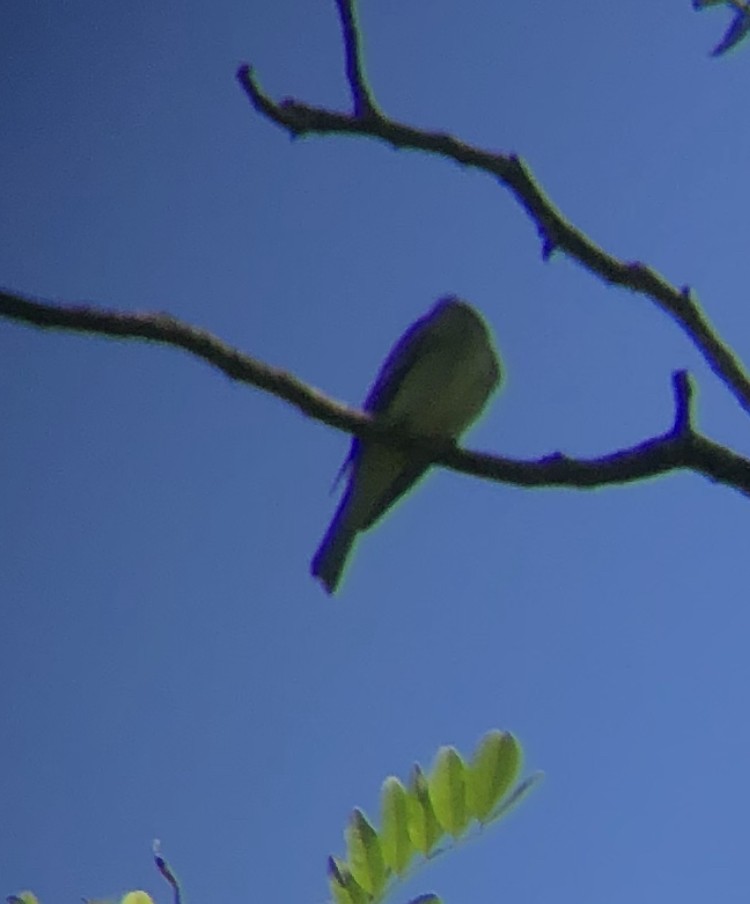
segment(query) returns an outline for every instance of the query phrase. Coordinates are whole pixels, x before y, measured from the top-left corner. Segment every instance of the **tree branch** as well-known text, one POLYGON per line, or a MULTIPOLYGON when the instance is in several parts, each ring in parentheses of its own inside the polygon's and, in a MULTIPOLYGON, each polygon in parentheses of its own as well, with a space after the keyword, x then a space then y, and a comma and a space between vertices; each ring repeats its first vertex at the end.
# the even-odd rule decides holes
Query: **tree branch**
POLYGON ((365 74, 362 50, 354 0, 336 0, 341 24, 345 55, 345 70, 353 98, 354 116, 361 119, 376 117, 380 115, 371 93, 365 74))
POLYGON ((338 429, 368 439, 381 439, 428 457, 435 465, 497 482, 529 487, 553 486, 584 489, 631 482, 678 470, 692 470, 750 496, 750 460, 697 433, 692 423, 692 386, 686 371, 673 374, 675 413, 672 427, 665 434, 598 458, 575 459, 558 452, 535 461, 524 461, 459 449, 455 444, 407 434, 389 424, 385 418, 376 419, 332 400, 291 374, 254 359, 207 332, 162 313, 128 313, 83 305, 63 306, 0 290, 0 316, 39 327, 130 339, 141 339, 181 348, 212 365, 232 379, 257 387, 291 404, 310 417, 338 429))
POLYGON ((723 381, 745 411, 750 414, 750 377, 728 344, 722 340, 703 311, 689 287, 677 288, 653 269, 639 262, 621 261, 596 244, 564 217, 540 187, 522 159, 513 154, 492 153, 465 143, 446 133, 424 131, 395 121, 382 115, 361 118, 313 106, 288 98, 276 103, 263 92, 251 67, 243 64, 236 75, 255 110, 294 136, 309 134, 335 134, 369 136, 397 148, 408 148, 438 155, 489 174, 508 189, 535 224, 542 241, 542 255, 547 260, 558 249, 608 283, 622 286, 652 299, 658 307, 672 318, 701 353, 711 370, 723 381))
POLYGON ((0 316, 43 328, 52 328, 122 338, 143 339, 183 349, 211 364, 230 378, 264 390, 292 404, 305 414, 339 429, 349 431, 355 424, 358 428, 370 421, 368 417, 332 400, 287 372, 251 358, 208 332, 192 326, 166 313, 130 313, 84 305, 65 306, 33 299, 0 289, 0 316))

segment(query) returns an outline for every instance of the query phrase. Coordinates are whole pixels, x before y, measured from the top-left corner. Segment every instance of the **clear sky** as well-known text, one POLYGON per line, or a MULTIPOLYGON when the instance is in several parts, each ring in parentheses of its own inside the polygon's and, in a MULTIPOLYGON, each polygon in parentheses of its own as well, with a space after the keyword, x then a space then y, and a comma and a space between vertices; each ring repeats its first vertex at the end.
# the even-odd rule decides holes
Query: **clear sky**
MULTIPOLYGON (((323 902, 326 856, 343 850, 342 829, 353 805, 376 815, 379 783, 450 742, 467 752, 490 727, 514 730, 525 747, 528 769, 547 772, 540 788, 487 838, 428 867, 394 899, 433 889, 449 901, 592 902, 747 900, 749 631, 748 500, 691 474, 602 491, 522 490, 443 472, 434 474, 361 543, 339 597, 329 600, 307 573, 309 562, 336 504, 330 485, 347 448, 348 438, 172 349, 33 330, 0 321, 0 634, 3 644, 0 893, 33 887, 45 904, 108 896, 141 886, 166 901, 168 893, 150 862, 150 840, 158 836, 191 901, 323 902)), ((357 138, 292 140, 251 110, 233 75, 239 62, 252 62, 268 92, 343 108, 348 101, 333 1, 126 3, 110 0, 10 0, 0 35, 0 284, 51 299, 171 312, 351 404, 359 404, 390 345, 439 295, 456 291, 480 308, 494 329, 508 377, 488 414, 466 440, 469 447, 521 457, 604 453, 662 431, 672 422, 671 371, 687 366, 700 385, 700 425, 713 437, 750 453, 748 421, 682 334, 647 300, 604 285, 564 258, 542 263, 535 229, 509 195, 485 175, 357 138)), ((745 92, 750 56, 744 47, 718 61, 707 57, 728 24, 725 9, 694 13, 688 3, 530 3, 364 0, 361 16, 373 89, 388 115, 524 157, 561 210, 612 253, 650 263, 678 285, 690 284, 738 353, 750 361, 746 172, 750 141, 745 92)))

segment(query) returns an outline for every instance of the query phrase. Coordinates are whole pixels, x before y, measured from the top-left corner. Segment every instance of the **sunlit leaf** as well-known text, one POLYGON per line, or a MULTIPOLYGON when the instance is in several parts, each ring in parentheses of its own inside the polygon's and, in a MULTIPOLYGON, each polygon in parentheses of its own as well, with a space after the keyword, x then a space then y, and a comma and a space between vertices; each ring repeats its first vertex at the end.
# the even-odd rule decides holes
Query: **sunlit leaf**
POLYGON ((430 798, 427 780, 419 765, 415 764, 410 778, 407 802, 409 836, 415 848, 425 856, 429 855, 445 832, 438 821, 430 798))
POLYGON ((494 730, 487 733, 481 740, 476 750, 471 764, 466 773, 469 815, 483 823, 486 822, 494 808, 516 780, 520 771, 522 762, 522 751, 520 745, 513 735, 507 732, 494 730))
POLYGON ((439 749, 428 781, 430 798, 438 821, 445 830, 455 837, 460 836, 465 830, 469 820, 466 791, 466 765, 455 748, 446 746, 439 749))
POLYGON ((354 809, 346 831, 347 863, 356 882, 366 891, 375 896, 379 895, 385 884, 387 876, 379 835, 360 809, 354 809))
POLYGON ((8 904, 39 904, 38 898, 30 891, 26 890, 21 892, 17 895, 11 895, 6 898, 8 904))
POLYGON ((133 891, 126 894, 121 900, 120 904, 154 904, 153 900, 150 895, 143 891, 133 891))
POLYGON ((415 847, 409 835, 408 793, 401 782, 392 776, 385 780, 381 789, 381 820, 380 837, 382 853, 386 865, 398 875, 403 874, 415 853, 415 847))
POLYGON ((372 897, 357 883, 347 865, 337 857, 329 857, 328 866, 329 887, 336 904, 370 904, 372 897))

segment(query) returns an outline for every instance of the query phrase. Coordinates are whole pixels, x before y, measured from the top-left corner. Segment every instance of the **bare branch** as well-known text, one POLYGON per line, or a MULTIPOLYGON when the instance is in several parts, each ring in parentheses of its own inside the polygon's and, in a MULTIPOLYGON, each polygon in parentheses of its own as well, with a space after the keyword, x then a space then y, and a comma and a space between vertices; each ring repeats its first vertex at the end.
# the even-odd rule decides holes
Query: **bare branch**
POLYGON ((245 65, 237 71, 238 80, 257 111, 293 135, 312 134, 366 135, 383 141, 396 148, 408 148, 442 156, 456 162, 488 173, 508 188, 535 224, 542 241, 542 255, 546 260, 558 249, 608 283, 622 286, 650 298, 674 320, 700 352, 710 368, 725 384, 746 412, 750 414, 750 377, 728 344, 720 338, 689 288, 677 288, 653 269, 641 263, 621 261, 596 244, 564 217, 542 190, 521 158, 515 155, 489 152, 465 143, 446 133, 428 132, 394 121, 381 115, 363 119, 288 99, 275 103, 262 90, 251 68, 245 65))
POLYGON ((213 365, 227 376, 270 393, 291 404, 310 417, 338 429, 364 438, 384 440, 428 456, 435 465, 502 483, 531 487, 554 486, 584 489, 636 481, 677 470, 691 470, 750 496, 750 460, 696 433, 691 424, 692 389, 687 373, 679 372, 672 377, 675 397, 674 426, 666 433, 629 448, 596 458, 575 459, 558 452, 535 461, 522 461, 462 449, 430 437, 413 436, 396 429, 384 419, 373 420, 369 415, 352 409, 329 398, 292 375, 246 355, 211 334, 166 314, 121 312, 84 305, 67 306, 36 300, 0 289, 0 316, 43 328, 52 328, 122 338, 142 339, 181 348, 213 365))
POLYGON ((181 348, 203 359, 231 378, 266 391, 292 404, 305 414, 339 429, 351 431, 353 427, 362 427, 371 421, 368 417, 330 399, 286 372, 251 358, 208 332, 183 322, 167 313, 130 313, 85 305, 65 306, 37 300, 0 290, 0 316, 44 328, 54 328, 121 338, 143 339, 181 348))
POLYGON ((711 481, 732 487, 750 497, 750 460, 698 434, 675 435, 672 431, 662 436, 652 438, 632 447, 596 458, 576 459, 561 453, 555 453, 534 461, 519 461, 485 454, 462 451, 455 455, 438 455, 435 463, 463 473, 486 478, 498 482, 527 487, 561 487, 588 489, 634 482, 659 476, 676 470, 693 470, 711 481))
POLYGON ((365 73, 359 30, 356 18, 355 0, 335 0, 338 10, 341 23, 345 55, 345 70, 352 94, 354 110, 354 116, 361 119, 380 115, 372 96, 365 73))

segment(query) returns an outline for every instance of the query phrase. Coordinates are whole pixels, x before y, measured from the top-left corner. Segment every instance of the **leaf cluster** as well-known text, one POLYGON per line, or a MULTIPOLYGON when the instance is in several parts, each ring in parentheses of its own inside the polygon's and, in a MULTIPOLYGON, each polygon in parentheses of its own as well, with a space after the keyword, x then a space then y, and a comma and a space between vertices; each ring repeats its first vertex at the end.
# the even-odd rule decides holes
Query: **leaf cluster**
MULTIPOLYGON (((378 904, 390 891, 395 881, 402 879, 418 860, 425 861, 448 848, 439 844, 449 835, 448 847, 468 837, 471 829, 480 829, 504 816, 540 777, 538 773, 517 784, 523 758, 521 745, 511 733, 492 729, 479 742, 471 760, 467 762, 453 746, 444 746, 438 750, 431 771, 426 775, 419 764, 415 764, 406 787, 396 776, 387 777, 380 792, 381 814, 379 831, 359 808, 354 809, 345 832, 346 858, 331 856, 328 863, 329 884, 335 904, 378 904)), ((421 903, 438 900, 433 894, 419 897, 421 903)))

